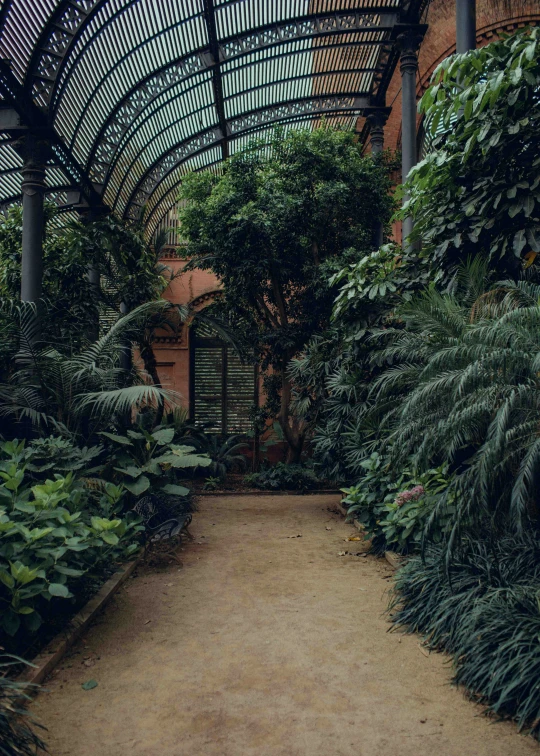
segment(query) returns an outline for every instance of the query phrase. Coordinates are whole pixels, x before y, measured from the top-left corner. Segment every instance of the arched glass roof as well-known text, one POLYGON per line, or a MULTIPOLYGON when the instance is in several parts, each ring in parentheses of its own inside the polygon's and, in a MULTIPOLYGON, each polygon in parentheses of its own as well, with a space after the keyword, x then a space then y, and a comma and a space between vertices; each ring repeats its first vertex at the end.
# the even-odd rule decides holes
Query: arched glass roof
POLYGON ((138 218, 144 205, 150 233, 175 202, 179 184, 185 172, 215 165, 246 144, 253 135, 262 135, 278 123, 291 127, 317 123, 323 115, 333 124, 352 126, 369 107, 384 105, 385 93, 398 58, 394 42, 399 25, 419 22, 429 0, 4 0, 0 12, 0 203, 14 202, 20 195, 22 160, 17 150, 17 140, 28 126, 51 144, 46 177, 50 193, 64 208, 75 202, 73 190, 81 191, 90 203, 107 205, 123 218, 138 218))

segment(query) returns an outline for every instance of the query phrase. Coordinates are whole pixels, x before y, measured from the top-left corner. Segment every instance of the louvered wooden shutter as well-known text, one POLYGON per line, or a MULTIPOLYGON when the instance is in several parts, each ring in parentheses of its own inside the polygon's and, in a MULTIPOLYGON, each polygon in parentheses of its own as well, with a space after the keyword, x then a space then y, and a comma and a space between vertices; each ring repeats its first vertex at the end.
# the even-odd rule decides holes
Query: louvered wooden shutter
POLYGON ((255 373, 253 365, 243 365, 239 358, 223 344, 219 344, 216 339, 195 339, 193 362, 193 418, 197 424, 204 425, 208 430, 225 434, 247 432, 251 427, 250 411, 253 407, 255 394, 255 373))
POLYGON ((229 351, 227 357, 226 405, 227 415, 227 433, 238 433, 247 432, 251 427, 250 411, 254 405, 255 387, 255 373, 253 365, 242 364, 237 355, 229 351))
POLYGON ((198 345, 195 347, 194 364, 194 418, 197 423, 203 425, 209 430, 216 432, 223 432, 223 347, 206 346, 198 345))

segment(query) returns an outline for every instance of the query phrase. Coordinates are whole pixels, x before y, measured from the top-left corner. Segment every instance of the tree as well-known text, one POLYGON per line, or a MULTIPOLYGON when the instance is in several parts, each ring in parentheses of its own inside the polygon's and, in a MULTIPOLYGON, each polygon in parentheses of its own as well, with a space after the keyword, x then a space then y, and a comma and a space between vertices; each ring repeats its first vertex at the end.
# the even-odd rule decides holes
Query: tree
POLYGON ((189 266, 212 270, 224 285, 224 294, 219 304, 222 311, 243 322, 247 337, 266 374, 267 410, 276 414, 289 448, 289 462, 300 458, 307 428, 306 423, 291 413, 292 384, 288 372, 289 361, 302 350, 313 334, 323 329, 328 323, 336 290, 328 283, 331 276, 347 264, 355 262, 372 249, 377 223, 388 223, 392 207, 388 174, 383 160, 364 157, 353 133, 321 128, 313 131, 276 132, 269 145, 256 142, 227 161, 222 177, 206 172, 187 176, 180 193, 186 207, 181 211, 182 231, 188 242, 188 254, 193 257, 189 266))
POLYGON ((400 216, 412 215, 415 222, 413 237, 422 242, 422 255, 430 261, 434 273, 453 271, 461 260, 479 253, 490 260, 491 267, 501 273, 515 274, 526 257, 526 264, 532 263, 540 249, 540 111, 538 107, 538 94, 540 86, 540 28, 532 28, 499 40, 477 50, 445 59, 433 73, 433 83, 422 99, 420 108, 432 133, 443 132, 435 141, 435 149, 413 169, 404 190, 411 196, 400 216))
MULTIPOLYGON (((89 327, 98 317, 98 302, 87 275, 89 265, 92 261, 85 247, 74 244, 72 228, 59 228, 53 223, 58 211, 53 203, 45 203, 46 227, 43 246, 44 263, 42 295, 47 304, 40 316, 45 322, 42 329, 68 350, 72 347, 77 348, 89 327)), ((0 223, 0 297, 4 302, 8 300, 18 301, 20 297, 22 244, 22 206, 12 206, 0 223)))

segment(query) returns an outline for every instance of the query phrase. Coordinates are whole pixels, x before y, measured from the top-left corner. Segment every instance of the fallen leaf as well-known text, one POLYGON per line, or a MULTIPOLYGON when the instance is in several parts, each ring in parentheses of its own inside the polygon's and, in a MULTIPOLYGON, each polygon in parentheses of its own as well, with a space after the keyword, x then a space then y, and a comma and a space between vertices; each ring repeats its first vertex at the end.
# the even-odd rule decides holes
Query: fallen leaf
POLYGON ((332 528, 327 526, 326 529, 327 531, 331 531, 332 529, 332 528))
POLYGON ((83 662, 86 667, 90 667, 94 666, 95 662, 94 660, 90 659, 88 659, 83 662))
POLYGON ((82 688, 85 690, 90 690, 98 686, 97 680, 91 679, 82 684, 82 688))
POLYGON ((346 551, 340 551, 339 553, 338 551, 338 556, 344 556, 348 554, 348 552, 346 551))
POLYGON ((150 623, 151 621, 152 620, 148 620, 144 622, 145 625, 150 623))
POLYGON ((353 536, 351 536, 346 539, 348 541, 361 541, 362 539, 362 537, 355 535, 353 536))
POLYGON ((302 537, 302 534, 296 534, 298 535, 287 536, 287 538, 298 538, 302 537))

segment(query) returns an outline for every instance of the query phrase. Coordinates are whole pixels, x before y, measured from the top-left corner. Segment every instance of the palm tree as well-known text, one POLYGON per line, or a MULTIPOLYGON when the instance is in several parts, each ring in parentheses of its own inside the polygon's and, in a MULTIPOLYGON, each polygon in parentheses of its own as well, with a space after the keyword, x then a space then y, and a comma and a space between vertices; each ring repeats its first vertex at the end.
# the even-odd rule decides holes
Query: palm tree
POLYGON ((4 339, 17 330, 19 345, 12 372, 0 386, 0 417, 8 418, 15 423, 30 423, 36 429, 53 429, 77 437, 87 437, 109 423, 114 416, 123 416, 142 406, 175 405, 177 397, 174 393, 148 383, 146 376, 135 368, 128 372, 120 368, 119 357, 125 343, 136 341, 149 322, 168 307, 168 303, 162 300, 141 305, 121 318, 100 338, 78 352, 65 356, 54 344, 46 343, 43 336, 36 338, 35 310, 31 304, 24 303, 15 308, 11 307, 12 320, 5 318, 4 339))
MULTIPOLYGON (((395 458, 404 459, 410 455, 419 468, 429 466, 435 460, 447 460, 456 472, 455 478, 433 514, 432 522, 449 506, 455 507, 457 514, 451 540, 455 538, 462 522, 488 518, 492 522, 522 530, 531 515, 538 516, 537 500, 540 466, 540 286, 526 281, 506 281, 487 289, 480 285, 458 286, 454 294, 440 294, 432 289, 402 307, 399 314, 405 326, 378 335, 388 341, 376 357, 394 363, 374 382, 371 391, 374 412, 379 413, 387 445, 391 446, 395 458)), ((475 281, 475 272, 470 265, 460 274, 463 280, 475 281)))

